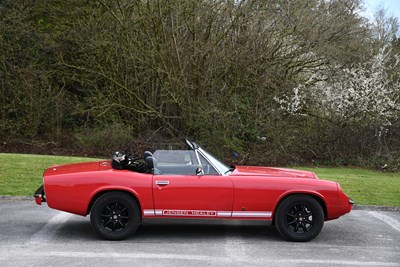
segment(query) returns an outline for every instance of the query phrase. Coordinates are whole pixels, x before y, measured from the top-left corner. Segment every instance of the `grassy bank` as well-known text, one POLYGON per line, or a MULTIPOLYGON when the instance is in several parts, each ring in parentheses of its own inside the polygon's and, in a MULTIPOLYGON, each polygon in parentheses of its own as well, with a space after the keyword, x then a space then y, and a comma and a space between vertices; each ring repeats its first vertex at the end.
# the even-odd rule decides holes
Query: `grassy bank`
POLYGON ((0 195, 24 196, 33 195, 34 191, 42 184, 42 174, 45 169, 53 165, 96 160, 96 159, 91 158, 69 157, 59 156, 35 155, 23 154, 16 154, 0 153, 0 160, 1 164, 0 173, 0 195))
POLYGON ((359 204, 368 205, 377 205, 400 206, 400 173, 384 172, 373 171, 357 168, 340 167, 330 168, 316 168, 296 167, 296 168, 315 172, 320 179, 335 181, 339 182, 344 192, 359 204))
MULTIPOLYGON (((377 205, 400 206, 400 173, 386 173, 354 168, 316 168, 297 167, 295 168, 314 171, 320 179, 330 180, 339 182, 345 192, 355 200, 357 204, 372 205, 377 205)), ((0 154, 0 160, 2 163, 0 170, 0 195, 4 195, 23 196, 32 195, 34 190, 42 183, 42 176, 43 170, 53 165, 67 163, 97 160, 90 158, 67 157, 53 156, 32 155, 10 154, 0 154)))

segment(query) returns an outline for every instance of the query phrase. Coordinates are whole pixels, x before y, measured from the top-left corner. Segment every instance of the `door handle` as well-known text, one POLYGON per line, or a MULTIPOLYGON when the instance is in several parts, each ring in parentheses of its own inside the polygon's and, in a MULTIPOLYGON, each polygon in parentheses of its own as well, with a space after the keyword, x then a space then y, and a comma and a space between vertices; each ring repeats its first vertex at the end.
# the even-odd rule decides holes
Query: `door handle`
POLYGON ((169 185, 169 181, 165 180, 156 180, 156 184, 162 186, 169 185))

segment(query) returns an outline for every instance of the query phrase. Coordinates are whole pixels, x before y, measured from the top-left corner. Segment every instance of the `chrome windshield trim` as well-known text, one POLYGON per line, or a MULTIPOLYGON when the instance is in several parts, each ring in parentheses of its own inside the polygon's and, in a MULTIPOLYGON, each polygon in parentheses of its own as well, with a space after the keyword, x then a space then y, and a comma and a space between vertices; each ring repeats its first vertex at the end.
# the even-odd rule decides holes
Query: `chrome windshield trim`
MULTIPOLYGON (((195 153, 199 166, 201 163, 201 159, 200 161, 199 153, 198 149, 193 150, 195 151, 195 153)), ((203 174, 204 174, 204 171, 200 172, 203 174)))
POLYGON ((226 170, 225 170, 220 167, 223 167, 225 164, 216 159, 213 155, 207 152, 200 147, 199 148, 195 150, 198 151, 211 165, 220 175, 227 176, 229 175, 229 170, 228 166, 226 170))

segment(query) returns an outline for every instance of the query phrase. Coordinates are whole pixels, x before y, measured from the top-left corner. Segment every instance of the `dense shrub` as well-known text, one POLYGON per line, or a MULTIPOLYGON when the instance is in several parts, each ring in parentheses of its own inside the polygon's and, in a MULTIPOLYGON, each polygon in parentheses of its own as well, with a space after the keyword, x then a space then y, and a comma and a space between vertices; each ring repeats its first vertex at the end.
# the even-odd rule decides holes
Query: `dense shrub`
POLYGON ((334 164, 364 164, 377 167, 385 161, 395 162, 400 149, 399 100, 399 65, 400 43, 397 37, 398 21, 382 12, 377 13, 375 25, 361 16, 362 2, 358 0, 306 1, 250 0, 245 1, 193 0, 184 1, 172 0, 131 1, 119 0, 85 1, 6 0, 0 2, 0 137, 2 143, 35 144, 41 142, 63 147, 97 151, 111 151, 135 140, 143 140, 146 145, 161 139, 165 143, 174 143, 183 137, 189 137, 207 145, 214 153, 229 160, 245 163, 280 165, 319 162, 334 164), (234 151, 240 158, 230 158, 234 151))

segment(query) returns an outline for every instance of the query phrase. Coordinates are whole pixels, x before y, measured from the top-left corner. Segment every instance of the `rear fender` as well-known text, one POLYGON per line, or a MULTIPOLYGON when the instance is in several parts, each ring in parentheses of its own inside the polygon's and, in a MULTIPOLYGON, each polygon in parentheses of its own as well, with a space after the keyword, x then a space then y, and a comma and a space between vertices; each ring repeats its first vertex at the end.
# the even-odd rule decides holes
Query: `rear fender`
POLYGON ((142 202, 139 196, 136 191, 131 189, 131 188, 118 187, 110 186, 106 186, 104 187, 98 188, 96 191, 92 192, 88 203, 87 204, 87 210, 86 215, 90 213, 92 206, 97 198, 106 193, 109 192, 115 191, 124 192, 130 195, 136 200, 138 204, 140 209, 142 210, 142 202))

